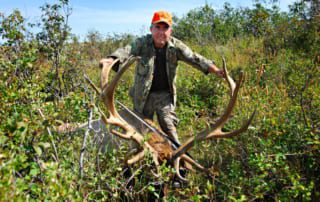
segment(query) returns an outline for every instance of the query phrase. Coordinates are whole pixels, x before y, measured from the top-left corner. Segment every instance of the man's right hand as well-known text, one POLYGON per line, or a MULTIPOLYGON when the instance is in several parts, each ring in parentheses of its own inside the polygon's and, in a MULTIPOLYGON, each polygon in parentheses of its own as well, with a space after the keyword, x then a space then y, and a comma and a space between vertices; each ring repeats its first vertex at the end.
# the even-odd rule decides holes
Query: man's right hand
POLYGON ((105 66, 108 66, 112 64, 114 60, 114 59, 110 57, 108 58, 104 58, 99 61, 99 67, 102 68, 105 66))

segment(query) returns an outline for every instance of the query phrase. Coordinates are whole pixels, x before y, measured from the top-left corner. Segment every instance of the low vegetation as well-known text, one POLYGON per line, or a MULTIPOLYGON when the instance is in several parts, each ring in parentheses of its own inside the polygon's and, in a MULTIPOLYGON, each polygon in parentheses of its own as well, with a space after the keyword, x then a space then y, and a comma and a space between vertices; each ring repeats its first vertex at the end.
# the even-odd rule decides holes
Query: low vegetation
MULTIPOLYGON (((320 8, 317 0, 295 2, 288 12, 283 12, 273 3, 266 5, 257 0, 253 8, 233 8, 227 3, 222 10, 215 10, 209 5, 191 10, 181 18, 175 17, 174 34, 188 44, 192 49, 222 65, 221 56, 226 58, 231 76, 236 79, 242 70, 245 74, 245 81, 239 93, 239 100, 230 120, 224 127, 225 132, 241 127, 239 120, 245 120, 256 107, 257 113, 248 131, 236 138, 197 143, 191 153, 194 158, 214 172, 214 176, 209 177, 197 172, 186 174, 190 182, 182 188, 168 190, 165 200, 170 201, 192 200, 199 201, 319 201, 320 197, 320 78, 320 8)), ((162 197, 161 183, 172 183, 168 177, 174 171, 171 167, 161 166, 161 178, 156 178, 150 173, 153 168, 152 158, 146 158, 129 169, 122 167, 129 143, 124 141, 118 149, 110 148, 104 153, 100 147, 103 137, 96 129, 87 128, 69 133, 58 132, 57 128, 65 123, 83 123, 100 117, 99 109, 105 110, 99 98, 82 76, 86 73, 95 83, 99 83, 100 70, 98 66, 99 59, 133 40, 136 36, 115 34, 107 37, 97 32, 89 32, 85 40, 81 41, 73 35, 67 19, 71 14, 68 0, 61 0, 54 4, 45 4, 42 8, 41 24, 27 24, 26 20, 17 9, 7 16, 0 12, 0 80, 0 201, 31 201, 45 200, 90 201, 143 201, 162 197), (81 150, 84 152, 82 170, 79 165, 81 150), (85 135, 86 148, 82 150, 85 135), (39 33, 31 32, 35 26, 39 33)), ((177 113, 180 120, 178 130, 182 142, 214 121, 223 111, 229 98, 226 82, 213 76, 207 76, 183 63, 179 63, 178 78, 178 100, 177 113)), ((124 76, 117 91, 117 99, 132 107, 127 91, 133 83, 133 66, 124 76)))

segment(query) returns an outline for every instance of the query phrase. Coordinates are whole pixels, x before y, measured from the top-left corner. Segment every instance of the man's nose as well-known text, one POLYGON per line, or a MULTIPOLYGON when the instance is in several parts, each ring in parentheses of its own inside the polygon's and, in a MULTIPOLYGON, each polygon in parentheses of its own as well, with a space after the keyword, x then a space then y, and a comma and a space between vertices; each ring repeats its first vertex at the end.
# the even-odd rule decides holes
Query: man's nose
POLYGON ((158 32, 160 33, 158 34, 163 34, 167 31, 163 29, 164 30, 159 30, 158 32))

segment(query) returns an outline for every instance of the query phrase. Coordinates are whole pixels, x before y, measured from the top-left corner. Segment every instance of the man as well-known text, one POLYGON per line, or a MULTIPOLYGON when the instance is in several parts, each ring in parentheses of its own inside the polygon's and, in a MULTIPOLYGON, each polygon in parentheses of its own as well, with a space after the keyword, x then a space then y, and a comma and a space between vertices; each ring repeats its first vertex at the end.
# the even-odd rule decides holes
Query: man
MULTIPOLYGON (((187 63, 205 73, 213 73, 220 77, 225 77, 224 72, 216 66, 213 62, 194 52, 187 46, 179 40, 171 36, 172 32, 172 18, 171 14, 165 11, 156 11, 153 16, 150 29, 151 35, 150 34, 137 39, 131 44, 117 50, 105 59, 100 60, 100 67, 103 64, 111 64, 117 57, 122 64, 130 55, 142 57, 137 64, 135 72, 134 84, 129 93, 133 100, 134 110, 148 119, 153 120, 154 113, 156 113, 159 124, 163 131, 179 144, 176 128, 178 119, 175 112, 176 98, 176 86, 175 86, 177 66, 177 62, 181 60, 187 63)), ((116 72, 119 65, 119 63, 115 70, 116 72)))

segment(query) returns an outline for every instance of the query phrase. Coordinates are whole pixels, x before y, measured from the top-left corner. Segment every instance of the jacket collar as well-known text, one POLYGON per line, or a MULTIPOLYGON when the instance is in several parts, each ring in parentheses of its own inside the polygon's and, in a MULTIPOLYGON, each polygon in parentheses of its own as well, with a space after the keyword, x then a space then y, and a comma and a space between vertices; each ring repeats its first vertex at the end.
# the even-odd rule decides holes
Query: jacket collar
POLYGON ((173 38, 172 36, 171 36, 167 44, 167 48, 169 49, 173 47, 174 47, 173 38))

